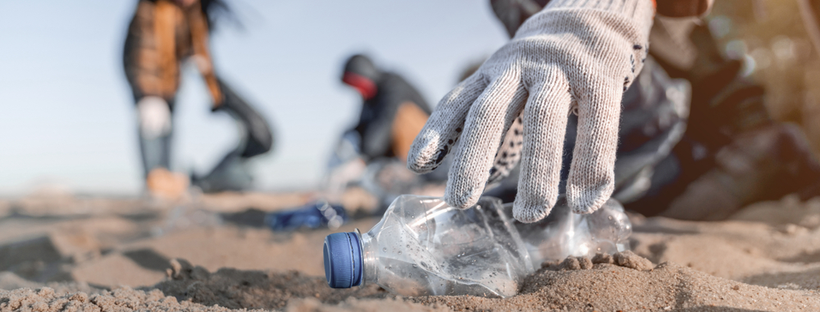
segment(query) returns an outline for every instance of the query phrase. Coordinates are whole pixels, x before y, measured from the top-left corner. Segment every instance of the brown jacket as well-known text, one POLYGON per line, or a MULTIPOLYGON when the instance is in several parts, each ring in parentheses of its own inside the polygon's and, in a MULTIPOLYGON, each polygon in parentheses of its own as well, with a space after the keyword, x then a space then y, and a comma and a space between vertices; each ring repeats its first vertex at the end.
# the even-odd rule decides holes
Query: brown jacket
POLYGON ((124 51, 124 64, 126 76, 133 89, 135 100, 146 96, 158 96, 169 101, 173 99, 178 89, 180 76, 180 62, 192 56, 206 83, 216 109, 222 102, 223 96, 214 73, 211 57, 208 48, 209 31, 206 17, 198 2, 185 9, 169 0, 139 0, 135 14, 129 26, 124 51))

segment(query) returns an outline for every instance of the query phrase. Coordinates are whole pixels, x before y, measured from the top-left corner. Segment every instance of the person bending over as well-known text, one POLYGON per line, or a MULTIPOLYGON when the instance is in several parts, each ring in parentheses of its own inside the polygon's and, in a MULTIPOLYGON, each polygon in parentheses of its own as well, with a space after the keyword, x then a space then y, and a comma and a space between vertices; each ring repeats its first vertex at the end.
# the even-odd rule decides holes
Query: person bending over
POLYGON ((217 0, 140 0, 128 29, 125 44, 123 62, 127 80, 132 89, 138 116, 139 138, 146 188, 152 194, 162 197, 175 198, 182 194, 190 182, 184 174, 170 172, 172 124, 172 115, 180 78, 180 64, 189 59, 196 65, 204 79, 212 101, 212 110, 226 112, 236 120, 243 128, 238 146, 227 154, 210 173, 201 178, 194 177, 193 183, 207 192, 245 189, 250 186, 251 177, 245 166, 246 159, 267 152, 272 148, 273 138, 267 121, 221 80, 216 76, 208 46, 209 36, 217 11, 227 9, 224 2, 217 0))

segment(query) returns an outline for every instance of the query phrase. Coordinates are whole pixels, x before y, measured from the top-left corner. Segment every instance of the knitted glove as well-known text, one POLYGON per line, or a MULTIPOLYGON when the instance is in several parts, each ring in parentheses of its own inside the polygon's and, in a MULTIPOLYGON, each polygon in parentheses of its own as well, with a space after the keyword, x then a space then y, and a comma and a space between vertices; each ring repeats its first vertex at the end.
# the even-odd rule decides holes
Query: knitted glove
POLYGON ((490 175, 497 179, 514 166, 519 156, 523 163, 513 212, 516 219, 523 222, 534 222, 548 215, 558 196, 563 142, 568 115, 572 110, 579 115, 578 133, 566 194, 570 205, 575 213, 592 213, 604 204, 612 194, 614 186, 614 167, 622 95, 640 71, 647 52, 647 42, 654 12, 653 2, 649 0, 552 0, 548 6, 525 22, 510 42, 497 51, 473 74, 443 98, 414 142, 408 156, 408 168, 418 173, 433 171, 449 152, 455 151, 444 200, 452 206, 466 208, 476 204, 490 175), (517 119, 521 126, 511 127, 517 119))
POLYGON ((172 114, 169 106, 165 100, 156 96, 146 96, 138 101, 137 106, 139 128, 141 132, 142 137, 148 139, 153 139, 169 135, 172 130, 172 114))

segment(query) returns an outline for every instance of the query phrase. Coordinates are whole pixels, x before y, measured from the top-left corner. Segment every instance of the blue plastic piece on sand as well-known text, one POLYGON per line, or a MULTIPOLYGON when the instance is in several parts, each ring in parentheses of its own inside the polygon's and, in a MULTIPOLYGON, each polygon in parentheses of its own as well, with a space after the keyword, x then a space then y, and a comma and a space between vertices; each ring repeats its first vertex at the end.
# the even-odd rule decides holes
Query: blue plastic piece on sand
POLYGON ((339 205, 332 205, 325 202, 315 202, 295 209, 284 211, 269 213, 265 216, 265 224, 274 231, 292 231, 303 227, 311 229, 323 228, 327 227, 333 229, 337 228, 348 221, 348 217, 343 207, 339 205))

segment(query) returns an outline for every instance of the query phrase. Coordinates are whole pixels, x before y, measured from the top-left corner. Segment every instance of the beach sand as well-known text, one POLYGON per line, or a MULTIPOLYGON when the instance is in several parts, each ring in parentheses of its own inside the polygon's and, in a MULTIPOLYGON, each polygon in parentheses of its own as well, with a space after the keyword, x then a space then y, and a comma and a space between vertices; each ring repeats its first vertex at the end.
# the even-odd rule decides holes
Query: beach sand
POLYGON ((465 296, 397 297, 374 285, 346 290, 331 290, 324 281, 321 250, 323 238, 332 232, 370 229, 378 220, 374 218, 359 219, 336 230, 299 231, 291 233, 274 233, 263 227, 258 217, 265 213, 299 205, 310 199, 310 194, 228 194, 200 196, 177 204, 160 203, 142 199, 83 196, 68 194, 34 194, 20 198, 0 200, 0 311, 110 311, 117 310, 222 311, 245 309, 297 311, 530 311, 820 311, 820 205, 820 198, 801 203, 792 197, 748 206, 724 222, 695 222, 630 215, 634 228, 631 244, 634 252, 593 259, 573 258, 544 264, 541 269, 527 278, 517 296, 502 299, 465 296))

